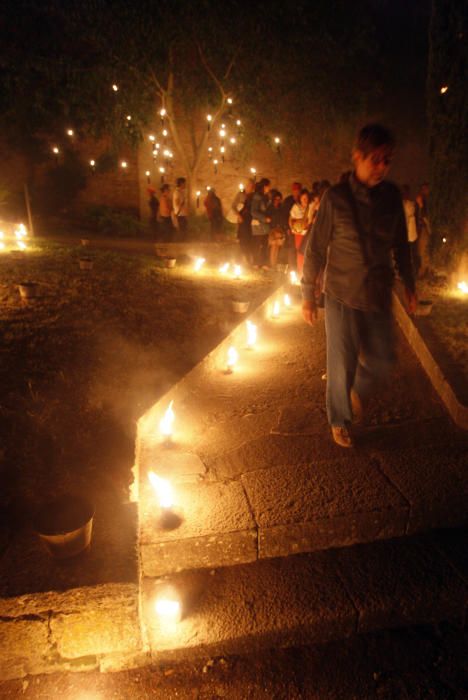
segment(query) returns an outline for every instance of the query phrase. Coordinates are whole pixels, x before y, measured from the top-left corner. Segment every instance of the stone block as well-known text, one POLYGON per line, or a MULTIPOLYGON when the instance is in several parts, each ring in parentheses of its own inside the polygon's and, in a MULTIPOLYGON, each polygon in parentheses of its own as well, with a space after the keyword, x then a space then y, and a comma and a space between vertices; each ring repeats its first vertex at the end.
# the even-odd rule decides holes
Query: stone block
POLYGON ((177 450, 163 449, 160 445, 156 445, 151 449, 149 446, 142 450, 140 456, 139 461, 141 472, 145 474, 150 470, 154 470, 159 476, 169 479, 173 484, 194 483, 198 483, 205 475, 207 469, 197 454, 177 450))
POLYGON ((188 539, 234 532, 239 532, 253 529, 255 525, 242 484, 238 482, 220 483, 207 482, 196 485, 180 485, 174 491, 173 524, 168 517, 169 527, 165 527, 160 515, 160 511, 154 494, 149 484, 145 483, 142 491, 140 505, 140 543, 153 543, 188 539))
POLYGON ((283 556, 293 553, 345 546, 357 543, 402 535, 405 531, 409 506, 399 493, 365 456, 351 456, 347 454, 342 461, 331 461, 271 468, 245 474, 241 477, 259 529, 259 558, 283 556))
POLYGON ((321 554, 276 559, 211 571, 203 570, 186 572, 170 577, 170 584, 182 601, 183 616, 181 622, 166 626, 158 621, 155 611, 155 603, 159 582, 143 579, 143 614, 153 657, 156 661, 233 653, 244 653, 266 647, 298 645, 352 635, 356 625, 356 611, 338 577, 321 554))
POLYGON ((316 404, 309 404, 302 402, 299 404, 286 406, 280 410, 277 424, 272 429, 272 434, 289 435, 313 435, 322 434, 328 431, 328 426, 325 407, 324 403, 316 404))
POLYGON ((420 447, 406 450, 394 450, 383 453, 375 453, 381 469, 409 502, 410 508, 408 527, 409 534, 434 528, 459 526, 468 522, 468 471, 466 467, 466 451, 452 448, 448 454, 446 450, 430 447, 420 447))
POLYGON ((80 610, 74 612, 56 613, 51 616, 50 626, 53 640, 56 645, 59 655, 67 659, 71 659, 95 655, 120 652, 134 652, 142 647, 138 611, 138 601, 136 596, 132 599, 111 601, 104 607, 89 603, 80 610))
POLYGON ((468 589, 464 581, 437 550, 428 536, 421 536, 346 548, 335 553, 335 565, 342 581, 359 613, 359 632, 367 632, 373 630, 419 624, 430 624, 444 620, 463 619, 468 597, 468 589))
POLYGON ((116 672, 141 668, 150 664, 151 660, 149 652, 139 651, 135 651, 137 652, 106 654, 100 659, 99 668, 101 672, 116 672))
POLYGON ((0 680, 7 680, 21 677, 34 671, 35 666, 45 667, 43 660, 52 650, 49 642, 47 614, 42 620, 39 616, 35 618, 3 618, 0 622, 0 680))
POLYGON ((257 560, 257 530, 245 530, 243 531, 191 538, 182 540, 162 542, 154 544, 142 544, 140 549, 141 553, 141 568, 144 576, 153 577, 161 576, 190 569, 205 568, 214 568, 251 562, 257 560))

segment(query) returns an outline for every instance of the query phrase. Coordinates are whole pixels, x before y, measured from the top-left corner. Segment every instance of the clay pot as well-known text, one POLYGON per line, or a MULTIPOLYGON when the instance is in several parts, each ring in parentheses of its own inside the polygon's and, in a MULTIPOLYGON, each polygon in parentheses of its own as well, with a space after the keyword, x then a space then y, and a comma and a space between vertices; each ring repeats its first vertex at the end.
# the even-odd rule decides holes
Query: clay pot
POLYGON ((18 285, 19 292, 22 299, 30 299, 36 297, 38 289, 38 284, 34 282, 23 282, 18 285))
POLYGON ((246 313, 249 308, 250 302, 251 301, 231 299, 232 308, 233 312, 238 313, 246 313))
POLYGON ((165 267, 168 268, 174 268, 176 265, 176 258, 166 257, 165 260, 165 267))
POLYGON ((79 262, 80 270, 92 270, 93 268, 93 261, 89 258, 80 258, 79 262))
POLYGON ((429 300, 419 300, 416 308, 415 315, 420 316, 426 316, 430 314, 432 310, 433 302, 429 300))
POLYGON ((61 559, 75 556, 83 551, 89 546, 91 541, 94 512, 94 506, 84 498, 71 494, 67 494, 54 501, 45 504, 36 514, 33 524, 34 529, 50 554, 54 557, 61 559))

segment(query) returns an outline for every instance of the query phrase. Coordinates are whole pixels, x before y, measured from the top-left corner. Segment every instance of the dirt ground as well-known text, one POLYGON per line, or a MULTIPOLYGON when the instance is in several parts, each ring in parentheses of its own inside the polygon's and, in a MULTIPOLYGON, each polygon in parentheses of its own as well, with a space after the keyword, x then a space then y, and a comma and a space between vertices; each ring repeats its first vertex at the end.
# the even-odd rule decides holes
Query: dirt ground
POLYGON ((216 345, 241 318, 231 312, 231 298, 240 294, 251 300, 251 309, 267 297, 279 280, 276 274, 257 272, 239 281, 219 275, 215 264, 195 275, 187 258, 171 270, 160 267, 155 257, 138 253, 108 251, 91 247, 87 253, 95 262, 92 271, 80 271, 79 260, 84 251, 78 246, 41 240, 28 252, 6 253, 0 256, 0 380, 2 388, 0 407, 0 527, 22 524, 39 502, 69 489, 87 492, 112 490, 124 498, 133 462, 136 421, 156 399, 216 345), (25 280, 39 283, 39 297, 30 301, 21 301, 17 285, 25 280))
POLYGON ((417 286, 419 299, 433 301, 433 306, 429 316, 416 316, 416 323, 421 333, 433 355, 452 386, 458 398, 464 405, 468 405, 468 294, 463 295, 457 288, 455 278, 451 279, 442 274, 434 274, 429 278, 418 281, 417 286))
POLYGON ((56 674, 0 683, 0 697, 5 700, 20 698, 27 700, 216 700, 223 698, 235 700, 466 700, 468 696, 468 632, 446 624, 436 628, 422 627, 377 633, 321 646, 274 650, 241 657, 206 659, 196 664, 160 667, 152 666, 127 672, 100 674, 95 672, 56 674))

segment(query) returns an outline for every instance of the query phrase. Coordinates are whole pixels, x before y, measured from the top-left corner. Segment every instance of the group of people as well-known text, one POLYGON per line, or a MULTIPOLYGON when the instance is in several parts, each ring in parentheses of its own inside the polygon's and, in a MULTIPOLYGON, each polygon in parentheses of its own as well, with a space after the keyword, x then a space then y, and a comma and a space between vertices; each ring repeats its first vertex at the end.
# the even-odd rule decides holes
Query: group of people
POLYGON ((271 187, 271 181, 267 178, 262 178, 259 182, 249 179, 244 189, 237 194, 231 206, 231 212, 237 222, 237 234, 244 263, 255 268, 269 269, 275 267, 278 262, 288 263, 292 269, 302 270, 305 249, 323 195, 330 186, 328 181, 315 182, 310 191, 297 182, 292 183, 291 194, 284 198, 281 192, 271 187))
POLYGON ((170 242, 174 240, 177 232, 177 238, 182 241, 186 239, 189 207, 188 196, 186 189, 186 179, 180 176, 176 181, 176 185, 172 194, 168 183, 164 183, 160 188, 160 195, 159 200, 156 196, 156 191, 152 186, 148 186, 149 204, 151 215, 150 221, 157 234, 158 239, 164 242, 170 242))

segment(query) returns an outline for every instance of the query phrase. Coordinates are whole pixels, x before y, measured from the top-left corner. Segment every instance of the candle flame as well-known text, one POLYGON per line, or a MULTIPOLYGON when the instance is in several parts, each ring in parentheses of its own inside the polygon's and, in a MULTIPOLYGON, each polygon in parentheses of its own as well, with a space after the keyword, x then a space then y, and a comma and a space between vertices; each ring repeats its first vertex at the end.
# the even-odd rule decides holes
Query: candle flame
POLYGON ((219 267, 219 271, 221 274, 225 274, 228 272, 230 265, 227 261, 226 263, 225 263, 219 267))
POLYGON ((175 623, 177 623, 181 620, 182 612, 182 608, 181 603, 176 594, 171 591, 164 590, 164 595, 162 595, 156 599, 154 607, 156 614, 158 615, 161 626, 171 629, 175 623))
POLYGON ((233 273, 235 278, 238 279, 240 278, 242 273, 242 269, 240 265, 235 265, 234 268, 234 273, 233 273))
POLYGON ((205 262, 205 258, 201 257, 198 257, 195 262, 194 267, 194 271, 198 272, 201 269, 205 262))
POLYGON ((250 321, 249 320, 246 322, 247 330, 247 346, 250 348, 254 347, 257 339, 257 326, 250 321))
POLYGON ((164 437, 169 438, 172 436, 173 428, 173 424, 175 417, 174 412, 172 408, 173 404, 173 400, 172 399, 163 417, 160 422, 159 427, 160 432, 164 437))
POLYGON ((27 248, 26 244, 22 241, 18 241, 17 243, 18 247, 22 250, 26 250, 27 248))
POLYGON ((468 294, 468 283, 464 281, 462 281, 457 284, 457 288, 464 294, 468 294))
POLYGON ((291 284, 296 285, 300 284, 299 283, 298 277, 296 271, 295 272, 294 270, 290 272, 290 280, 291 284))
POLYGON ((227 366, 229 369, 233 369, 233 368, 236 364, 238 360, 238 352, 235 347, 232 346, 228 348, 227 355, 227 366))
POLYGON ((290 298, 288 294, 285 294, 284 297, 284 305, 287 307, 291 307, 291 302, 290 298))
POLYGON ((272 317, 276 318, 279 317, 280 311, 280 304, 278 300, 274 302, 272 310, 272 317))
POLYGON ((173 507, 173 498, 172 487, 169 481, 158 476, 154 472, 150 471, 148 474, 149 481, 157 496, 160 507, 167 509, 173 507))

